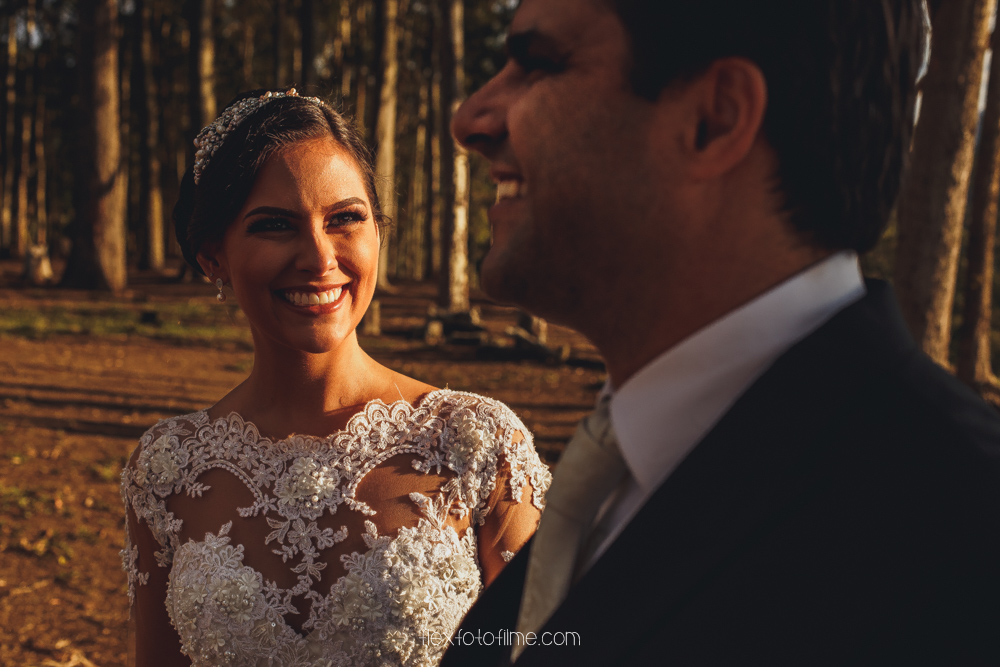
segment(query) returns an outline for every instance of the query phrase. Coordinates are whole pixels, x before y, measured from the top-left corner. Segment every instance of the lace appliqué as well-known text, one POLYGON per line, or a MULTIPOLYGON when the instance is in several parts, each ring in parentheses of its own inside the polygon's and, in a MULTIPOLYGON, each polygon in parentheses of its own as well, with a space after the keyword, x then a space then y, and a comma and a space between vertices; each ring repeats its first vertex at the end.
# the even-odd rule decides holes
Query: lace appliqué
MULTIPOLYGON (((324 439, 298 435, 273 443, 237 414, 210 421, 204 412, 161 422, 143 436, 135 463, 123 471, 123 498, 141 521, 145 521, 162 549, 155 553, 158 566, 171 567, 167 607, 186 653, 196 664, 338 665, 369 664, 433 665, 445 647, 427 640, 427 636, 449 637, 482 589, 474 533, 468 529, 462 537, 446 521, 449 515, 469 517, 472 525, 482 525, 488 512, 487 502, 495 488, 501 461, 510 469, 509 494, 517 501, 530 483, 532 503, 540 509, 551 477, 534 452, 528 431, 505 405, 473 394, 439 390, 413 406, 402 401, 389 406, 374 400, 342 430, 324 439), (371 517, 375 511, 355 496, 359 483, 378 465, 399 454, 414 454, 413 468, 424 473, 447 470, 453 473, 433 497, 410 493, 422 515, 416 527, 400 529, 395 536, 379 535, 375 524, 366 520, 365 551, 340 556, 346 571, 325 597, 311 587, 327 564, 319 560, 321 553, 347 538, 347 529, 319 528, 318 517, 335 514, 341 505, 371 517), (181 521, 166 509, 166 497, 183 492, 197 498, 210 488, 197 481, 201 473, 219 467, 237 476, 253 494, 254 503, 236 510, 243 517, 263 515, 272 530, 265 540, 298 577, 296 586, 283 590, 243 563, 244 545, 230 545, 229 524, 202 540, 178 545, 181 521), (310 605, 303 636, 285 623, 284 615, 300 613, 291 602, 296 598, 310 605), (513 443, 515 432, 523 433, 523 440, 513 443)), ((150 575, 139 570, 137 548, 128 543, 122 553, 131 598, 150 575)))

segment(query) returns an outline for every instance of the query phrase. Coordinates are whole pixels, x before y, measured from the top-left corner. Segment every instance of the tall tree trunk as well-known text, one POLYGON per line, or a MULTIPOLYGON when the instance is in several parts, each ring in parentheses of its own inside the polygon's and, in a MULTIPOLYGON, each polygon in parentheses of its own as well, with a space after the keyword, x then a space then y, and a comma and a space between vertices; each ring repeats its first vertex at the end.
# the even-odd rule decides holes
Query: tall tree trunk
POLYGON ((954 0, 942 4, 933 18, 933 41, 928 71, 923 85, 920 118, 914 137, 911 166, 904 181, 900 198, 898 218, 899 235, 894 280, 905 319, 925 352, 942 365, 948 365, 953 302, 963 223, 973 156, 983 59, 989 37, 989 24, 997 0, 954 0))
MULTIPOLYGON (((397 47, 398 43, 398 0, 380 0, 383 4, 383 74, 380 95, 379 112, 376 127, 376 142, 377 146, 376 167, 377 184, 379 188, 379 197, 384 213, 389 217, 395 220, 397 211, 396 172, 395 164, 396 142, 398 67, 397 47)), ((381 240, 377 283, 379 288, 385 290, 391 289, 389 278, 389 255, 391 235, 387 229, 385 235, 381 240)))
POLYGON ((12 16, 8 24, 5 88, 6 112, 6 119, 4 131, 4 163, 2 212, 0 210, 0 248, 10 251, 14 245, 13 216, 14 212, 16 156, 14 148, 15 143, 17 108, 17 93, 18 49, 16 27, 16 22, 12 16))
POLYGON ((120 292, 126 285, 124 200, 125 192, 122 186, 119 120, 117 29, 117 0, 80 0, 81 47, 79 51, 82 84, 80 112, 82 127, 78 137, 80 141, 78 179, 81 183, 76 205, 75 240, 63 279, 63 285, 84 288, 109 289, 120 292))
POLYGON ((272 28, 272 39, 274 51, 274 88, 283 87, 287 82, 284 63, 285 40, 284 35, 284 22, 286 14, 287 0, 274 0, 274 22, 272 28))
MULTIPOLYGON (((215 93, 215 45, 213 24, 214 20, 214 0, 191 0, 192 11, 189 23, 190 27, 191 52, 190 95, 190 107, 191 117, 195 120, 192 132, 194 136, 205 126, 212 122, 217 116, 215 93)), ((189 154, 193 157, 193 147, 189 147, 189 154)))
POLYGON ((160 271, 164 268, 165 254, 164 214, 161 181, 159 112, 155 77, 152 26, 152 14, 149 0, 136 0, 136 17, 139 24, 139 56, 137 66, 139 77, 136 93, 139 100, 137 106, 139 127, 141 135, 139 143, 140 178, 140 195, 139 218, 144 240, 140 263, 141 267, 160 271))
POLYGON ((407 279, 424 280, 424 232, 426 228, 425 217, 427 213, 425 205, 426 189, 426 182, 429 177, 427 169, 429 101, 428 87, 420 81, 417 121, 414 145, 414 158, 413 175, 410 183, 408 207, 410 214, 410 222, 405 249, 405 262, 407 269, 407 279))
POLYGON ((967 252, 967 283, 963 312, 963 324, 960 336, 958 361, 956 371, 959 379, 974 388, 996 381, 992 374, 990 344, 994 266, 994 253, 1000 186, 1000 29, 995 28, 991 42, 992 55, 985 112, 983 116, 972 191, 969 234, 967 252))
MULTIPOLYGON (((160 138, 162 145, 161 185, 163 192, 163 200, 171 205, 178 200, 180 182, 187 167, 189 150, 193 148, 190 140, 201 128, 193 128, 195 122, 187 112, 190 106, 187 88, 190 83, 183 68, 171 67, 166 53, 171 41, 169 22, 165 20, 162 7, 158 4, 153 4, 153 24, 162 26, 157 41, 165 54, 156 61, 154 69, 157 86, 157 112, 159 116, 160 138)), ((174 233, 167 234, 167 256, 174 258, 182 257, 181 250, 174 233)), ((190 48, 190 32, 186 22, 182 22, 176 39, 187 53, 190 48)))
POLYGON ((354 64, 349 56, 352 42, 351 35, 351 29, 352 25, 350 0, 340 0, 340 12, 338 26, 338 36, 335 42, 334 55, 334 76, 340 76, 340 98, 345 102, 351 98, 354 64))
POLYGON ((356 88, 354 110, 355 121, 359 131, 363 137, 368 138, 369 127, 366 123, 368 100, 368 66, 362 63, 358 67, 358 77, 356 88))
MULTIPOLYGON (((12 249, 12 256, 20 258, 26 255, 30 243, 29 220, 29 198, 28 193, 31 168, 32 148, 31 139, 34 122, 30 106, 34 93, 35 78, 31 61, 26 63, 21 92, 20 117, 20 135, 19 150, 20 164, 17 176, 17 204, 14 228, 14 243, 12 249)), ((34 51, 28 49, 25 60, 33 61, 34 51)))
POLYGON ((442 73, 440 128, 442 143, 441 155, 443 208, 442 213, 443 268, 439 294, 441 305, 450 312, 469 311, 468 246, 469 172, 467 151, 451 137, 450 127, 453 114, 464 94, 464 14, 462 0, 440 0, 444 29, 441 56, 442 73))
POLYGON ((366 34, 373 48, 369 52, 369 58, 364 68, 367 93, 367 103, 364 115, 364 125, 368 134, 368 140, 373 143, 377 142, 377 126, 381 101, 382 84, 385 74, 383 61, 385 32, 385 0, 374 0, 371 4, 370 11, 364 24, 366 34))
POLYGON ((430 102, 428 108, 428 131, 429 149, 425 157, 425 170, 427 174, 425 201, 425 229, 424 236, 427 249, 425 256, 425 277, 440 277, 442 262, 441 221, 442 215, 442 142, 448 138, 451 134, 442 136, 440 123, 441 109, 441 75, 438 65, 439 59, 438 55, 439 49, 434 49, 433 64, 427 80, 430 102))
POLYGON ((315 68, 314 64, 315 58, 314 33, 313 25, 314 21, 314 5, 313 0, 300 0, 299 23, 299 39, 301 75, 298 80, 304 91, 311 91, 315 81, 315 68))
POLYGON ((121 162, 120 175, 125 193, 124 215, 126 223, 126 257, 132 257, 136 249, 134 226, 138 220, 139 193, 138 182, 135 173, 138 167, 137 156, 133 150, 132 129, 135 124, 134 118, 135 114, 132 90, 132 81, 136 74, 134 66, 132 30, 122 29, 119 36, 118 50, 119 58, 119 118, 121 162))
POLYGON ((252 88, 254 79, 253 68, 255 29, 251 22, 248 20, 243 23, 243 42, 242 65, 243 88, 248 89, 252 88))
MULTIPOLYGON (((48 229, 49 225, 47 203, 47 165, 45 147, 46 108, 46 97, 40 85, 36 95, 35 125, 33 138, 34 148, 34 157, 36 173, 35 194, 36 228, 35 243, 44 246, 48 245, 48 229)), ((45 58, 39 53, 36 65, 40 83, 43 79, 45 67, 45 58)))
POLYGON ((357 78, 355 86, 355 100, 354 113, 356 122, 360 132, 367 138, 371 138, 369 134, 373 128, 368 119, 371 102, 369 98, 369 67, 365 50, 368 34, 369 2, 362 0, 356 3, 354 30, 357 36, 355 54, 357 78))
POLYGON ((372 127, 368 122, 368 108, 370 101, 368 97, 368 63, 364 45, 368 43, 368 6, 373 0, 357 0, 354 9, 354 34, 356 35, 354 53, 354 63, 357 80, 354 85, 354 119, 362 136, 368 138, 372 127))

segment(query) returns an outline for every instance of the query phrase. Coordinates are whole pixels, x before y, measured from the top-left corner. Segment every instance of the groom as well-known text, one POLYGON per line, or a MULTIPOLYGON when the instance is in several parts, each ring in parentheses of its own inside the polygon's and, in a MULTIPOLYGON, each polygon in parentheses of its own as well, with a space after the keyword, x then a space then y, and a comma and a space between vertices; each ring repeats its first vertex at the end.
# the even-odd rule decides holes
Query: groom
POLYGON ((443 665, 635 665, 1000 664, 1000 422, 994 412, 921 354, 904 330, 889 286, 860 277, 857 254, 874 246, 893 208, 911 132, 916 77, 923 55, 923 25, 919 0, 523 0, 509 31, 507 66, 466 102, 453 120, 456 138, 488 158, 499 195, 490 213, 495 241, 482 266, 482 283, 493 296, 584 333, 605 357, 610 379, 595 414, 583 423, 559 463, 539 531, 471 610, 449 648, 443 665))

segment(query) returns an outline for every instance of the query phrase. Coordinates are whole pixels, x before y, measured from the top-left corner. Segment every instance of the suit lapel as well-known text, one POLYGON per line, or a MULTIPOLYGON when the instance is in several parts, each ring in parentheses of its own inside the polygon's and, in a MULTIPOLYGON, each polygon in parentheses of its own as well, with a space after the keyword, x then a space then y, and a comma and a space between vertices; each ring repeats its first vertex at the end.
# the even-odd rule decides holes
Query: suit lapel
MULTIPOLYGON (((571 655, 575 665, 628 664, 627 648, 650 642, 649 632, 683 611, 685 604, 758 533, 796 507, 795 499, 817 491, 816 475, 837 451, 831 444, 837 442, 844 420, 840 418, 862 365, 896 363, 914 348, 897 322, 886 325, 883 307, 892 300, 883 288, 869 285, 876 292, 841 313, 786 353, 752 386, 656 492, 597 563, 573 589, 543 631, 578 632, 583 646, 571 655), (858 340, 886 327, 897 331, 874 347, 858 340), (869 350, 862 360, 853 351, 869 350)), ((526 649, 517 667, 548 664, 557 654, 568 658, 573 648, 535 647, 526 649)))
MULTIPOLYGON (((754 537, 780 521, 807 494, 819 492, 817 478, 825 463, 837 455, 835 443, 843 441, 848 405, 863 368, 876 373, 879 367, 901 364, 920 354, 904 327, 888 286, 869 280, 867 297, 837 315, 783 355, 738 401, 648 501, 604 555, 574 588, 542 631, 579 633, 582 647, 532 647, 525 650, 516 667, 572 663, 576 665, 630 664, 629 649, 651 643, 653 628, 661 628, 684 608, 754 537)), ((474 606, 458 631, 514 629, 531 545, 530 541, 474 606)), ((456 646, 447 652, 442 666, 507 664, 509 648, 456 646)))

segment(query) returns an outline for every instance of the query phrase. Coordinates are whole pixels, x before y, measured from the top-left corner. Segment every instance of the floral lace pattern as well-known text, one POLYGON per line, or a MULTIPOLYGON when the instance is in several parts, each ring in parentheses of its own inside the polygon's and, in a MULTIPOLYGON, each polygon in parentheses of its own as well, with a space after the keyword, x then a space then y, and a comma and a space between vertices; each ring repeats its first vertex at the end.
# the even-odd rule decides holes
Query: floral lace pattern
MULTIPOLYGON (((449 519, 467 519, 469 527, 484 524, 502 464, 508 473, 510 499, 519 500, 530 485, 532 502, 539 510, 551 476, 536 454, 527 430, 506 406, 481 396, 447 390, 432 392, 417 404, 372 402, 350 420, 346 428, 324 438, 297 435, 271 442, 235 413, 211 421, 204 411, 160 422, 142 437, 135 461, 122 472, 123 501, 150 530, 161 548, 155 553, 156 565, 170 568, 166 606, 186 653, 196 665, 330 666, 335 665, 435 665, 447 643, 426 641, 429 636, 449 638, 482 588, 475 534, 472 530, 457 531, 449 519), (399 528, 395 535, 380 535, 375 521, 364 519, 363 550, 339 555, 345 574, 336 579, 326 595, 316 588, 326 567, 322 554, 348 538, 348 527, 321 527, 321 519, 336 516, 340 507, 370 518, 378 513, 357 495, 358 486, 373 469, 399 454, 409 454, 416 472, 439 475, 445 480, 434 494, 409 493, 419 515, 416 525, 399 528), (232 520, 201 540, 179 541, 183 522, 167 509, 167 500, 177 493, 198 499, 211 488, 198 479, 211 469, 223 469, 238 478, 254 496, 251 504, 233 509, 241 518, 263 517, 271 531, 263 542, 294 573, 296 585, 285 589, 244 563, 246 545, 231 543, 232 520), (300 632, 286 623, 286 615, 307 613, 300 632)), ((122 554, 131 600, 150 575, 140 567, 137 550, 129 536, 122 554)))

